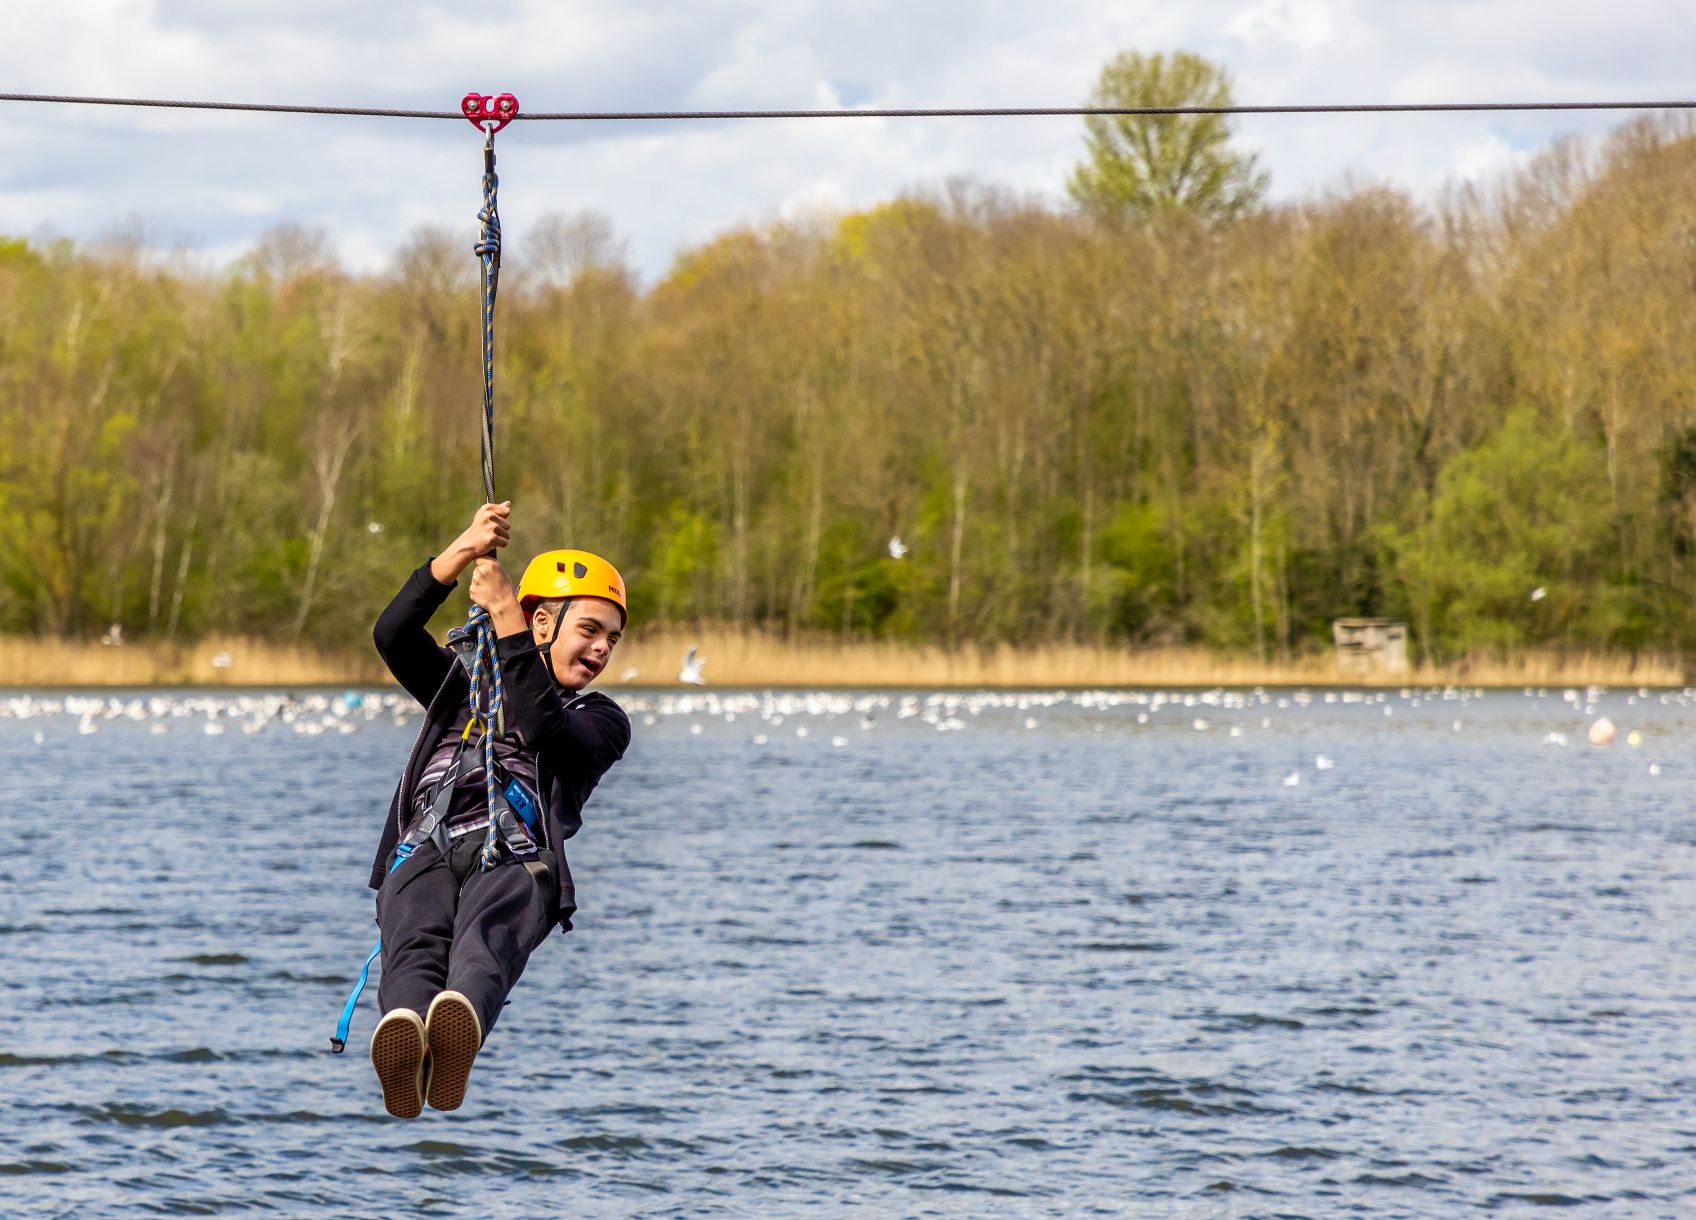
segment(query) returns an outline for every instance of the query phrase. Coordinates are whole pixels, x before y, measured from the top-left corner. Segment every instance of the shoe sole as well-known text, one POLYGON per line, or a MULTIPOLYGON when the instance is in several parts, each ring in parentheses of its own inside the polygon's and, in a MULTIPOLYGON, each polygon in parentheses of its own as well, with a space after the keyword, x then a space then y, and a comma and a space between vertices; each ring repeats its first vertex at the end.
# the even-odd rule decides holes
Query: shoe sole
POLYGON ((425 1099, 424 1066, 426 1043, 423 1031, 416 1022, 401 1019, 383 1021, 373 1035, 370 1054, 383 1094, 385 1108, 390 1115, 403 1118, 416 1118, 421 1114, 425 1099))
POLYGON ((481 1033, 478 1017, 468 1001, 455 993, 441 993, 431 1004, 427 1020, 426 1035, 432 1066, 425 1100, 432 1109, 451 1112, 462 1104, 471 1070, 480 1047, 481 1033))

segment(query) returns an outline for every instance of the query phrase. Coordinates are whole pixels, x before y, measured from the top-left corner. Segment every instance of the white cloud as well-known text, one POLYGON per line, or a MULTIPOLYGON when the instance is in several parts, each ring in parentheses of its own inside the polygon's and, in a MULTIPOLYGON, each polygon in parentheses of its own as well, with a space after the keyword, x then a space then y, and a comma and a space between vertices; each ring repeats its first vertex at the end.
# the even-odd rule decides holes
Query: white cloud
POLYGON ((1524 164, 1530 158, 1529 150, 1514 147, 1497 135, 1489 134, 1459 146, 1455 151, 1453 165, 1453 177, 1466 182, 1479 182, 1487 180, 1524 164))
POLYGON ((1334 40, 1333 4, 1323 0, 1261 0, 1241 11, 1226 24, 1225 33, 1248 44, 1269 39, 1307 50, 1321 47, 1334 40))
MULTIPOLYGON (((1570 0, 1199 0, 1186 6, 1143 0, 1057 0, 1042 6, 999 0, 872 0, 827 4, 809 0, 516 0, 500 6, 348 4, 343 0, 65 0, 53 5, 13 5, 0 19, 0 76, 11 90, 453 109, 466 89, 515 92, 529 110, 1077 103, 1107 57, 1120 49, 1195 49, 1232 70, 1240 100, 1262 102, 1677 96, 1686 93, 1691 37, 1682 7, 1665 0, 1619 0, 1603 8, 1570 0)), ((0 193, 11 230, 93 237, 132 215, 154 232, 192 235, 208 258, 242 248, 272 223, 324 226, 351 266, 378 267, 420 222, 474 232, 480 167, 476 133, 457 123, 113 110, 0 104, 0 193)), ((869 205, 902 189, 964 175, 1057 200, 1082 144, 1075 119, 674 124, 516 124, 500 137, 503 218, 518 255, 525 226, 545 212, 593 206, 611 216, 645 275, 662 274, 676 250, 736 224, 869 205)), ((1432 191, 1448 179, 1487 176, 1564 131, 1606 129, 1624 115, 1271 116, 1240 121, 1238 139, 1261 155, 1279 198, 1303 197, 1349 176, 1432 191)))

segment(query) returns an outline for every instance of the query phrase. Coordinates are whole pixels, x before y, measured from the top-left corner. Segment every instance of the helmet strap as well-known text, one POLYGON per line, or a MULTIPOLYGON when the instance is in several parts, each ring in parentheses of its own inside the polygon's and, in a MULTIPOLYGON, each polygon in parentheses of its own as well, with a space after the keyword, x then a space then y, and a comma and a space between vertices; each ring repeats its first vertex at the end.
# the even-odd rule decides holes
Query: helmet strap
MULTIPOLYGON (((538 644, 537 649, 549 671, 557 682, 558 678, 553 669, 551 658, 551 649, 556 641, 560 627, 560 621, 557 616, 551 615, 551 628, 547 640, 538 644)), ((533 611, 530 617, 533 625, 533 611)))

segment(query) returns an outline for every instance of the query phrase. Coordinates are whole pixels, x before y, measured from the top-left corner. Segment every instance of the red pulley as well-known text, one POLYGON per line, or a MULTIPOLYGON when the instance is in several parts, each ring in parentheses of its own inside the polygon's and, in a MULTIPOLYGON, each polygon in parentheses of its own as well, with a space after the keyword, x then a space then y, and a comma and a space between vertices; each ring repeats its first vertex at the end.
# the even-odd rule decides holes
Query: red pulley
POLYGON ((510 93, 504 93, 494 96, 470 92, 462 100, 462 113, 475 126, 482 130, 499 131, 519 114, 519 101, 510 93))

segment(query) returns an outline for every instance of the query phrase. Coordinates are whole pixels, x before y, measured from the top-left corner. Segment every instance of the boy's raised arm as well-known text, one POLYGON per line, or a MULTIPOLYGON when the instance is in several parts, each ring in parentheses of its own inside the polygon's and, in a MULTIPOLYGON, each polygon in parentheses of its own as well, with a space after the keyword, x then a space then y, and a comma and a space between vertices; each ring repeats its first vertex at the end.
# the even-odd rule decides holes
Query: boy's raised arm
POLYGON ((487 504, 478 510, 471 523, 452 544, 412 573, 405 585, 379 616, 373 631, 375 646, 393 676, 420 704, 428 706, 453 663, 452 654, 437 644, 426 628, 430 618, 449 596, 463 570, 479 556, 489 554, 509 540, 508 504, 487 504))

